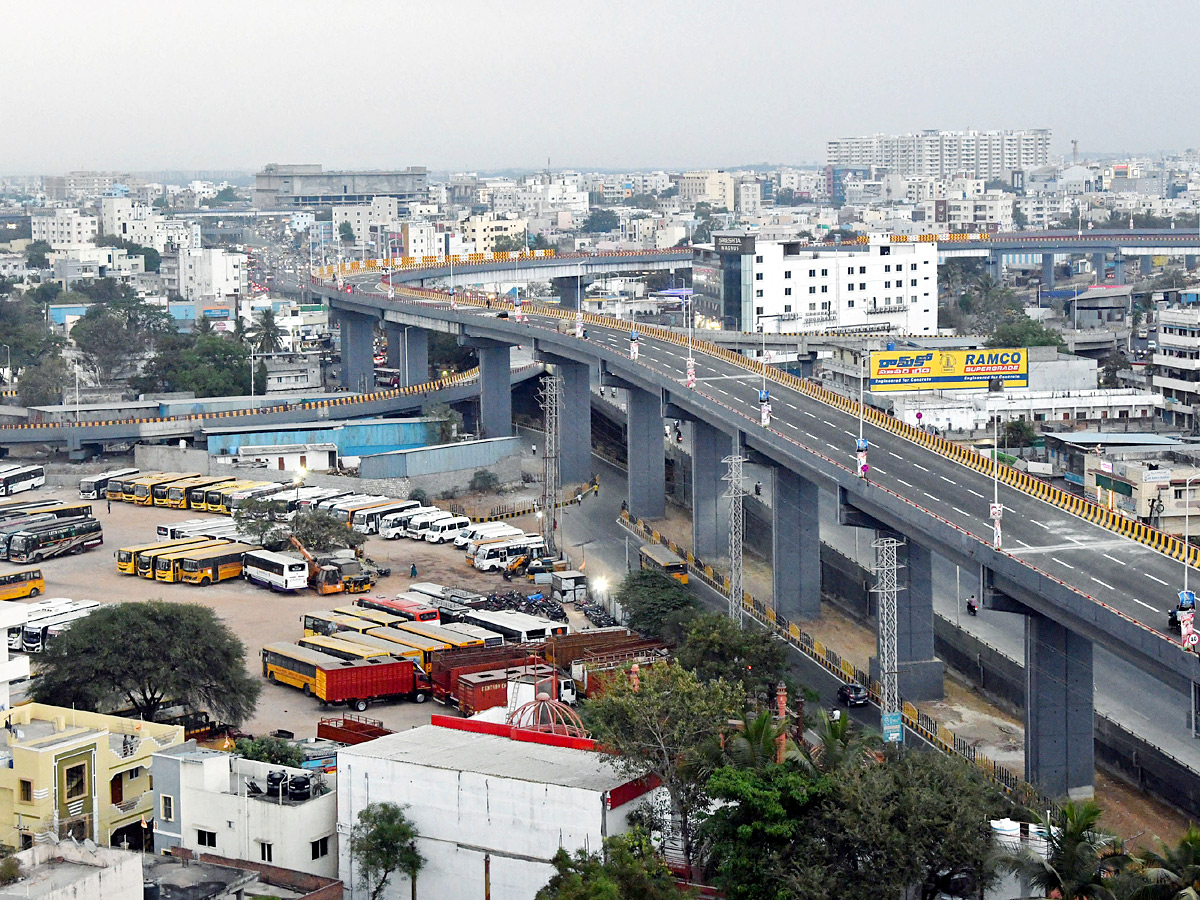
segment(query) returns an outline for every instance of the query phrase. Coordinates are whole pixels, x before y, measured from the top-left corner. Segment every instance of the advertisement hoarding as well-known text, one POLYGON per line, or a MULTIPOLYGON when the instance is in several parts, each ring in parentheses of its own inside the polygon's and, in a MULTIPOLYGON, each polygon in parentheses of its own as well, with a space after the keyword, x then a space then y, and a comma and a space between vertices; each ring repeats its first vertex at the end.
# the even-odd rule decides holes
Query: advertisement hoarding
POLYGON ((987 389, 991 380, 1000 378, 1006 388, 1024 388, 1028 386, 1028 363, 1026 350, 1019 348, 1004 348, 962 351, 946 351, 911 349, 900 351, 871 351, 869 391, 882 392, 987 389))

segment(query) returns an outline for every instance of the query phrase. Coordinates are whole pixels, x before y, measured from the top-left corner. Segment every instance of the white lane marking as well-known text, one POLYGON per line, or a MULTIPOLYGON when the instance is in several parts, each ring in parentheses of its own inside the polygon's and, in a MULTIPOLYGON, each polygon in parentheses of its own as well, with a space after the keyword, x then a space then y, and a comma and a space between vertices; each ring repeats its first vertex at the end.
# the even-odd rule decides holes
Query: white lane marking
POLYGON ((811 413, 806 410, 802 410, 803 413, 808 416, 812 418, 816 418, 816 415, 811 413))
POLYGON ((1030 545, 1022 541, 1018 540, 1017 543, 1024 547, 1028 549, 1032 549, 1032 545, 1030 545))
POLYGON ((853 438, 855 438, 855 436, 852 432, 844 430, 844 433, 849 436, 853 438))
POLYGON ((891 451, 888 451, 889 455, 897 459, 902 459, 903 457, 891 451))
POLYGON ((878 466, 874 466, 873 469, 874 472, 885 475, 887 474, 885 470, 878 466))
POLYGON ((795 410, 799 409, 794 405, 790 403, 786 403, 786 405, 790 408, 794 410, 795 410))
POLYGON ((1168 582, 1162 580, 1148 573, 1144 573, 1147 577, 1153 580, 1162 585, 1167 586, 1168 582))
POLYGON ((1113 590, 1112 586, 1092 576, 1091 580, 1110 590, 1113 590))
POLYGON ((953 507, 954 511, 955 511, 964 516, 970 517, 970 514, 963 510, 957 507, 953 507))
POLYGON ((1127 563, 1116 558, 1108 554, 1103 554, 1105 558, 1106 558, 1115 563, 1119 564, 1123 566, 1127 565, 1127 563))
POLYGON ((1030 520, 1034 524, 1046 530, 1050 530, 1050 527, 1036 520, 1030 520))
POLYGON ((940 502, 940 498, 927 492, 923 492, 925 496, 926 496, 935 501, 940 502))
POLYGON ((819 439, 814 435, 808 432, 804 433, 810 438, 815 441, 819 439))
POLYGON ((1067 536, 1067 539, 1075 543, 1080 544, 1086 543, 1085 541, 1071 536, 1067 536))
POLYGON ((911 488, 914 486, 909 483, 905 481, 902 479, 897 479, 897 481, 901 484, 905 485, 907 487, 911 488))
POLYGON ((929 472, 929 470, 923 466, 914 462, 912 465, 917 468, 923 470, 921 471, 929 472))
POLYGON ((1158 609, 1136 598, 1131 598, 1134 602, 1154 612, 1159 612, 1158 609))
POLYGON ((1075 567, 1071 565, 1064 562, 1056 557, 1051 557, 1052 561, 1056 562, 1065 567, 1073 570, 1075 567))
POLYGON ((985 499, 982 494, 980 494, 972 489, 968 489, 969 493, 970 493, 977 497, 981 499, 985 499))
POLYGON ((944 476, 939 476, 942 480, 947 482, 953 485, 956 485, 956 482, 944 476))
POLYGON ((831 427, 836 427, 833 423, 827 420, 824 420, 827 425, 831 427))

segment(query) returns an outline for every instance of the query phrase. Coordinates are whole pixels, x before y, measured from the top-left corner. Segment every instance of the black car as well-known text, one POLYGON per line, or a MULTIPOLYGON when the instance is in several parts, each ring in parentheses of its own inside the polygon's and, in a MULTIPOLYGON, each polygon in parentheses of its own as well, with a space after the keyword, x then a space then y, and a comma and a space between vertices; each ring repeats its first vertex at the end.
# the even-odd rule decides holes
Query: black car
POLYGON ((850 683, 839 686, 837 693, 839 701, 849 706, 865 706, 868 702, 869 698, 866 689, 862 686, 856 683, 850 683))

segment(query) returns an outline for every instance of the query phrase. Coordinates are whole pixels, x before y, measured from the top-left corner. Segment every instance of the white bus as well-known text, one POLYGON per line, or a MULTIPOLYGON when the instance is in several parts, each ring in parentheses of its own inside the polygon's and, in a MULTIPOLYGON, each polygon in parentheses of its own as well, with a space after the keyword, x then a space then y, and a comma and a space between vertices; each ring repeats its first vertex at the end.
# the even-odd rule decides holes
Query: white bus
POLYGON ((43 598, 27 605, 28 615, 27 621, 20 624, 12 626, 7 629, 8 646, 11 651, 20 651, 22 647, 23 631, 26 624, 46 618, 52 612, 68 608, 75 602, 68 598, 58 597, 56 598, 43 598))
POLYGON ((22 650, 28 653, 42 652, 52 639, 70 628, 73 623, 88 616, 101 605, 95 600, 82 600, 64 605, 49 612, 45 617, 27 621, 22 632, 22 650))
POLYGON ((435 520, 430 522, 424 533, 424 538, 426 542, 435 544, 453 540, 462 530, 470 525, 470 519, 465 516, 450 516, 452 517, 435 520))
POLYGON ((498 632, 492 631, 482 627, 464 622, 450 622, 442 620, 441 627, 448 630, 457 632, 466 636, 482 640, 485 647, 502 646, 505 642, 504 636, 498 632))
POLYGON ((280 492, 289 486, 285 483, 274 483, 245 489, 231 494, 229 500, 229 509, 231 513, 247 501, 254 499, 265 499, 280 492))
POLYGON ((470 540, 482 539, 487 536, 501 537, 508 534, 517 535, 524 533, 519 528, 503 522, 486 522, 475 524, 464 529, 457 534, 454 539, 454 545, 459 548, 465 548, 470 540))
POLYGON ((321 511, 330 511, 333 507, 355 502, 360 500, 365 501, 376 495, 357 493, 350 493, 327 498, 315 503, 311 508, 321 511))
POLYGON ((295 499, 294 512, 304 513, 316 508, 321 502, 351 495, 352 491, 330 488, 302 488, 299 492, 299 497, 295 499))
POLYGON ((570 630, 567 624, 508 610, 492 611, 472 610, 464 615, 464 619, 468 624, 472 624, 502 635, 511 643, 524 643, 543 640, 552 635, 567 635, 570 630))
POLYGON ((390 540, 399 538, 406 535, 409 521, 416 516, 440 511, 436 506, 418 506, 399 513, 393 513, 382 518, 379 525, 379 535, 383 538, 390 540))
POLYGON ((384 517, 414 509, 422 505, 419 501, 409 500, 405 501, 398 501, 356 510, 352 513, 351 526, 355 531, 366 534, 373 534, 378 533, 381 521, 384 517))
POLYGON ((454 518, 454 514, 448 511, 438 509, 438 510, 411 517, 406 528, 406 536, 411 539, 424 540, 426 530, 435 522, 454 518))
POLYGON ((515 528, 512 532, 504 532, 484 535, 467 542, 466 549, 467 560, 469 563, 481 548, 496 544, 517 541, 529 537, 540 537, 540 535, 532 535, 515 528))
POLYGON ((79 499, 98 499, 105 493, 109 480, 129 477, 137 474, 141 471, 136 468, 124 468, 82 478, 79 483, 79 499))
POLYGON ((0 496, 7 496, 42 486, 45 482, 45 471, 42 465, 33 465, 19 468, 0 474, 0 496))
POLYGON ((546 550, 544 539, 539 535, 527 536, 523 538, 480 546, 472 561, 472 565, 479 571, 490 571, 501 570, 507 567, 508 563, 522 555, 541 556, 546 550))
POLYGON ((276 591, 296 591, 308 588, 308 566, 305 561, 285 554, 264 550, 257 550, 245 553, 243 560, 243 576, 249 581, 267 586, 276 591))
POLYGON ((161 523, 156 526, 156 533, 159 538, 166 539, 174 539, 187 536, 193 532, 204 528, 214 523, 212 518, 206 519, 192 519, 174 523, 161 523))

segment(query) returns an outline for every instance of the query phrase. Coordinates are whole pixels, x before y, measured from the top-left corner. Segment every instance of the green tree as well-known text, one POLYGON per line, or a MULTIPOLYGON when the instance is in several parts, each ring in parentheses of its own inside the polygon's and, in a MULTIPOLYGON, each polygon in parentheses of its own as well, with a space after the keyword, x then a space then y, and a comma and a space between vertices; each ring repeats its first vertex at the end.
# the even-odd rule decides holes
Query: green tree
POLYGON ((23 406, 41 406, 61 403, 62 394, 67 378, 66 365, 59 356, 48 356, 40 362, 24 368, 18 383, 18 398, 23 406))
POLYGON ((741 689, 720 679, 702 683, 693 673, 673 662, 641 667, 636 684, 632 678, 617 677, 603 694, 584 705, 585 720, 593 738, 616 753, 609 762, 633 778, 651 773, 657 776, 668 793, 680 822, 679 835, 682 851, 689 866, 695 860, 694 819, 708 804, 707 784, 709 773, 703 765, 706 741, 726 730, 728 720, 739 712, 744 701, 741 689))
POLYGON ((98 246, 110 246, 125 249, 130 256, 143 256, 145 269, 149 272, 159 272, 161 265, 161 256, 157 250, 152 247, 141 245, 125 240, 114 235, 105 235, 94 238, 94 243, 98 246))
POLYGON ((359 812, 350 834, 350 854, 361 885, 371 900, 381 898, 394 873, 402 873, 410 878, 412 898, 416 899, 416 877, 426 861, 415 845, 419 835, 415 826, 405 813, 408 807, 389 802, 368 803, 359 812))
MULTIPOLYGON (((439 332, 430 332, 428 340, 428 357, 430 368, 439 374, 443 372, 451 373, 465 371, 478 365, 474 349, 458 344, 456 336, 439 332)), ((403 335, 398 339, 403 342, 403 335)))
POLYGON ((278 520, 278 502, 270 498, 252 498, 241 503, 233 512, 233 519, 238 525, 241 532, 253 538, 256 543, 263 546, 274 545, 287 535, 287 525, 278 520))
POLYGON ((240 199, 235 188, 231 186, 226 186, 219 191, 214 199, 219 203, 229 203, 238 201, 240 199))
POLYGON ((338 231, 339 237, 342 242, 349 243, 353 243, 356 238, 352 225, 348 222, 342 222, 339 226, 338 231))
POLYGON ((605 233, 614 231, 619 227, 620 221, 617 214, 607 209, 593 209, 580 228, 583 233, 605 233))
POLYGON ((445 403, 437 403, 426 406, 422 412, 423 417, 430 420, 427 424, 429 435, 428 439, 431 443, 446 444, 460 440, 465 432, 465 425, 462 415, 452 407, 445 403))
POLYGON ((1004 442, 1006 447, 1015 448, 1027 447, 1031 446, 1036 442, 1038 435, 1032 424, 1024 420, 1011 420, 1005 423, 1004 434, 1004 442))
POLYGON ((323 510, 310 510, 297 514, 291 521, 291 532, 311 553, 326 552, 334 550, 361 546, 366 540, 366 536, 349 528, 331 514, 323 510))
POLYGON ((108 378, 118 367, 129 362, 131 357, 144 352, 146 341, 144 336, 129 331, 119 315, 100 305, 93 305, 71 329, 71 339, 108 378))
POLYGON ((38 300, 38 291, 0 301, 0 334, 4 343, 9 346, 12 369, 14 373, 57 354, 64 342, 62 338, 52 334, 47 327, 45 313, 38 300))
POLYGON ((1103 831, 1099 825, 1103 810, 1093 801, 1068 801, 1041 823, 1049 827, 1046 856, 1027 848, 1001 855, 998 860, 1000 867, 1017 875, 1036 892, 1028 897, 1068 900, 1115 900, 1109 886, 1111 878, 1125 868, 1129 860, 1119 839, 1103 831))
POLYGON ((742 685, 748 695, 768 692, 785 677, 788 666, 786 646, 766 631, 753 626, 744 628, 724 615, 717 613, 706 613, 692 618, 687 625, 682 644, 677 650, 676 657, 681 666, 693 670, 703 681, 720 677, 742 685))
POLYGON ((235 741, 234 753, 246 759, 294 767, 301 767, 304 761, 304 753, 296 746, 271 735, 254 738, 239 738, 235 741))
POLYGON ((679 582, 651 569, 638 569, 626 575, 617 591, 616 600, 626 612, 630 627, 644 634, 661 638, 681 636, 686 623, 695 616, 699 606, 694 597, 685 590, 679 582))
POLYGON ((525 236, 498 235, 495 239, 493 247, 494 251, 499 252, 519 252, 526 249, 525 236))
POLYGON ((673 875, 655 851, 648 835, 638 828, 629 833, 604 839, 604 854, 593 854, 582 848, 572 855, 560 847, 552 860, 555 871, 548 884, 538 891, 535 900, 686 900, 690 895, 677 886, 673 875))
POLYGON ((30 243, 26 248, 26 263, 29 268, 38 269, 44 269, 49 268, 48 254, 52 251, 50 244, 42 240, 37 240, 30 243))
POLYGON ((1023 229, 1028 226, 1028 218, 1022 210, 1014 206, 1013 215, 1013 220, 1014 226, 1018 229, 1023 229))
POLYGON ((1174 846, 1161 842, 1159 851, 1144 851, 1136 860, 1136 872, 1143 883, 1131 896, 1131 900, 1197 900, 1200 896, 1200 828, 1192 823, 1174 846))
POLYGON ((499 478, 494 471, 486 469, 479 469, 474 472, 471 480, 469 484, 469 489, 473 492, 492 493, 498 491, 500 485, 499 478))
POLYGON ((257 354, 271 354, 281 351, 283 344, 283 330, 277 322, 273 309, 268 308, 260 311, 247 337, 251 347, 257 354))
POLYGON ((760 769, 777 762, 779 739, 784 741, 784 761, 799 761, 802 757, 802 752, 789 735, 789 722, 778 722, 771 710, 765 709, 753 716, 745 712, 739 727, 729 735, 725 743, 725 752, 730 764, 738 768, 751 768, 760 769))
POLYGON ((211 318, 202 315, 200 318, 196 319, 191 334, 195 337, 212 335, 216 334, 213 321, 211 318))
POLYGON ((997 324, 990 330, 986 344, 988 348, 996 348, 1044 346, 1054 346, 1065 350, 1065 343, 1060 333, 1033 320, 1022 313, 1008 318, 997 324))
POLYGON ((157 209, 164 209, 169 208, 170 204, 169 199, 165 193, 155 198, 151 205, 157 209))
POLYGON ((215 335, 173 335, 159 341, 155 354, 145 367, 141 376, 131 379, 131 387, 142 393, 165 391, 193 391, 199 397, 248 395, 250 386, 249 356, 245 348, 234 341, 215 335))
POLYGON ((102 606, 89 616, 86 627, 67 630, 50 643, 42 656, 32 694, 38 702, 102 712, 130 708, 147 720, 154 721, 165 706, 176 703, 207 711, 228 724, 239 725, 254 711, 261 687, 246 671, 244 645, 210 608, 198 604, 157 601, 117 603, 102 606))
POLYGON ((876 761, 876 753, 881 743, 878 735, 867 735, 845 714, 833 720, 824 710, 819 710, 817 725, 817 742, 803 747, 801 766, 814 775, 833 774, 861 768, 876 761))

